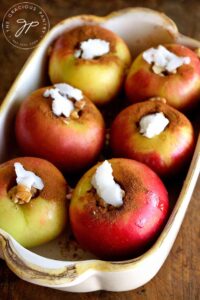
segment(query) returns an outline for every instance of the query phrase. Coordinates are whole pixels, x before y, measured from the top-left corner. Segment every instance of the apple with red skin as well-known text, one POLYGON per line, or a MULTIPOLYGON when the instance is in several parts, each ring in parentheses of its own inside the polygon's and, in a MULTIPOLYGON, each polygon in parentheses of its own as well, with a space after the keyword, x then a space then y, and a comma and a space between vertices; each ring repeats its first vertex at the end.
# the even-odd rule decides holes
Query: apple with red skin
POLYGON ((22 245, 28 248, 40 245, 49 241, 57 237, 62 232, 66 225, 68 220, 68 206, 66 198, 66 195, 68 191, 68 186, 62 174, 56 167, 46 160, 30 157, 19 157, 4 163, 0 165, 0 228, 7 232, 22 245), (10 194, 12 188, 17 185, 16 180, 16 176, 14 166, 15 161, 21 163, 26 170, 31 171, 41 178, 44 184, 44 188, 40 191, 38 190, 36 195, 29 202, 24 204, 14 203, 10 194))
POLYGON ((95 104, 102 105, 108 103, 117 95, 120 90, 128 68, 131 62, 131 57, 129 49, 123 40, 114 33, 107 29, 96 25, 83 25, 75 28, 63 34, 57 39, 52 47, 50 54, 49 67, 49 75, 52 83, 65 82, 73 86, 82 90, 95 104), (74 54, 81 42, 89 40, 87 39, 100 39, 110 43, 110 51, 108 53, 93 59, 76 58, 74 54))
POLYGON ((146 101, 134 104, 129 106, 119 113, 112 124, 111 128, 110 143, 114 156, 119 157, 124 157, 134 159, 146 164, 161 176, 170 176, 179 172, 185 165, 191 157, 194 147, 194 131, 191 123, 187 117, 174 108, 160 101, 146 101), (142 117, 158 112, 162 112, 169 121, 169 123, 165 129, 159 134, 151 138, 146 137, 140 133, 140 128, 139 123, 142 117))
POLYGON ((103 200, 98 197, 94 188, 92 188, 91 179, 98 165, 95 166, 85 173, 78 183, 73 193, 70 205, 70 221, 73 233, 76 239, 83 248, 88 250, 99 258, 111 260, 132 258, 146 250, 157 237, 164 225, 168 214, 169 204, 167 191, 159 177, 147 166, 137 161, 126 159, 109 159, 112 166, 114 179, 126 193, 123 199, 123 205, 119 207, 114 207, 110 205, 102 205, 103 200))
POLYGON ((98 156, 104 143, 105 131, 105 127, 103 118, 100 112, 88 98, 84 96, 85 105, 78 119, 66 119, 63 117, 57 117, 52 110, 52 98, 45 98, 43 95, 46 90, 53 87, 46 87, 35 91, 24 100, 17 114, 16 121, 16 135, 18 143, 22 151, 26 155, 36 156, 46 159, 56 165, 58 168, 67 172, 76 172, 81 170, 94 162, 98 156))
POLYGON ((187 110, 193 108, 200 98, 200 62, 196 53, 184 46, 177 44, 169 44, 164 46, 178 56, 189 57, 190 59, 190 64, 185 64, 178 68, 176 74, 165 74, 162 76, 154 73, 150 64, 143 59, 143 53, 140 54, 134 61, 131 66, 125 82, 125 88, 126 94, 130 102, 133 103, 146 100, 152 97, 162 97, 166 99, 168 104, 179 110, 187 110))

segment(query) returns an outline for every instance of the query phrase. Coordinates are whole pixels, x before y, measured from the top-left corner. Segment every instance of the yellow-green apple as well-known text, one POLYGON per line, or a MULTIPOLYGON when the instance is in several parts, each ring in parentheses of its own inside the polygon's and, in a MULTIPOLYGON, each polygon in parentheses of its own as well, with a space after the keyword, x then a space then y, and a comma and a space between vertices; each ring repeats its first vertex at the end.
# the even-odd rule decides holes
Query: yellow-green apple
POLYGON ((98 156, 104 143, 105 131, 104 121, 102 115, 93 103, 78 90, 64 84, 59 84, 55 86, 43 88, 35 91, 24 100, 17 114, 16 121, 16 135, 19 146, 24 154, 44 158, 50 161, 59 168, 67 172, 76 172, 81 170, 94 162, 98 156), (66 88, 72 89, 73 98, 78 91, 79 100, 81 95, 81 101, 71 101, 63 94, 66 88), (61 109, 71 108, 71 105, 73 110, 66 111, 61 109), (61 93, 57 86, 61 87, 61 93), (70 113, 68 116, 66 113, 70 113))
POLYGON ((190 109, 200 100, 200 62, 196 53, 188 48, 179 44, 169 44, 164 47, 160 46, 156 49, 151 48, 141 54, 135 59, 130 68, 125 84, 126 95, 131 103, 147 100, 148 98, 157 96, 166 98, 167 103, 180 110, 185 110, 190 109), (157 55, 157 62, 166 67, 155 65, 155 55, 157 55), (161 48, 161 53, 157 54, 156 51, 161 48), (182 59, 182 63, 178 64, 182 59), (160 55, 162 60, 160 62, 160 55))
POLYGON ((27 248, 37 246, 47 242, 55 238, 62 232, 66 225, 68 220, 68 206, 66 198, 68 190, 68 186, 62 174, 54 165, 47 161, 39 158, 27 157, 19 157, 4 163, 0 165, 0 228, 6 231, 22 245, 27 248))
MULTIPOLYGON (((81 246, 101 258, 110 260, 132 258, 146 250, 157 237, 164 225, 168 214, 169 203, 166 189, 159 177, 147 166, 139 162, 133 160, 120 158, 122 159, 114 159, 108 160, 112 167, 113 175, 115 181, 123 190, 123 200, 120 206, 109 204, 97 194, 97 190, 93 187, 93 177, 102 163, 93 167, 81 178, 73 192, 72 198, 70 204, 70 221, 74 235, 81 246)), ((105 191, 108 187, 107 184, 110 179, 104 174, 101 179, 104 183, 105 191)), ((110 189, 110 193, 115 192, 110 189)), ((112 200, 116 201, 114 196, 112 200)))
POLYGON ((128 47, 122 39, 114 33, 109 30, 99 26, 89 25, 86 25, 77 27, 61 35, 55 42, 50 52, 49 69, 49 75, 52 83, 65 82, 70 84, 80 89, 96 104, 101 105, 107 103, 113 99, 119 91, 122 85, 127 69, 131 62, 131 56, 128 47))
POLYGON ((176 109, 160 101, 154 100, 156 101, 146 101, 134 104, 126 108, 117 115, 111 127, 111 131, 110 144, 114 155, 118 157, 125 157, 137 160, 146 164, 161 176, 168 176, 177 173, 188 161, 191 156, 194 146, 194 133, 192 125, 188 118, 176 109))

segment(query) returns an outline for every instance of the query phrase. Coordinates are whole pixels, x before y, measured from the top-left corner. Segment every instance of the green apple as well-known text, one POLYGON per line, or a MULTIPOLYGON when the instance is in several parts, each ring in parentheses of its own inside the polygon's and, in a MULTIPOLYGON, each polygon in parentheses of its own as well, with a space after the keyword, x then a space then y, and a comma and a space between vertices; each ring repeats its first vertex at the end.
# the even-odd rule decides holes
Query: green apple
POLYGON ((65 82, 70 84, 80 89, 96 104, 101 105, 109 102, 117 95, 122 85, 128 67, 129 67, 131 60, 131 56, 128 47, 122 39, 114 33, 104 28, 98 26, 84 25, 86 26, 77 27, 65 33, 58 38, 54 44, 51 51, 49 63, 49 75, 52 83, 65 82), (109 42, 110 50, 108 53, 93 59, 88 59, 78 58, 74 55, 81 42, 89 40, 87 39, 98 39, 109 42))
POLYGON ((46 160, 30 157, 21 157, 6 162, 0 165, 0 228, 6 231, 22 245, 28 248, 40 245, 49 241, 57 237, 62 232, 66 225, 68 218, 68 207, 66 197, 68 187, 66 181, 63 176, 57 168, 46 160), (23 204, 15 203, 11 194, 11 190, 17 185, 14 165, 15 161, 21 163, 26 170, 31 171, 41 178, 44 184, 44 188, 33 196, 29 202, 23 204))

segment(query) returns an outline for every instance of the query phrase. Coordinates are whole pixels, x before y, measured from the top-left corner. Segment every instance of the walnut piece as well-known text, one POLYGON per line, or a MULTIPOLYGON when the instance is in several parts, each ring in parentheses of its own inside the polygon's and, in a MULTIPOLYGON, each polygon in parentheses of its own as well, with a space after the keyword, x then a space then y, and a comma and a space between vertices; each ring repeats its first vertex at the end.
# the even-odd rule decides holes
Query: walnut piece
POLYGON ((32 187, 30 191, 26 186, 19 184, 10 189, 10 192, 9 190, 8 195, 13 202, 17 204, 24 204, 29 203, 32 198, 36 195, 37 191, 37 189, 33 187, 32 187))
POLYGON ((72 119, 79 119, 79 115, 77 110, 73 110, 70 116, 72 119))
POLYGON ((85 100, 80 100, 82 101, 75 101, 74 105, 75 107, 75 109, 71 112, 70 117, 67 118, 65 117, 62 118, 64 123, 68 125, 70 121, 70 118, 74 120, 75 120, 79 119, 80 115, 79 117, 79 112, 82 111, 85 106, 86 102, 85 100))
POLYGON ((76 101, 75 104, 74 104, 77 109, 82 110, 84 107, 86 103, 85 100, 80 100, 82 101, 76 101))

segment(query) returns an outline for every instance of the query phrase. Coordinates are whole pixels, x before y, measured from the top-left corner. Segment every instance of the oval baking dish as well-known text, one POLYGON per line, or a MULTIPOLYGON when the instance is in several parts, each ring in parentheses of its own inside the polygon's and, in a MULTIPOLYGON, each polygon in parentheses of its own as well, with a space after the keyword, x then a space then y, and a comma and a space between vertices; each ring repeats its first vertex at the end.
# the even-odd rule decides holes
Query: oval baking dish
MULTIPOLYGON (((181 225, 192 195, 200 171, 200 139, 199 137, 196 147, 187 175, 176 193, 173 208, 167 223, 161 234, 151 248, 141 256, 128 261, 114 262, 102 261, 82 253, 61 237, 53 242, 29 251, 21 246, 8 234, 0 229, 0 257, 5 260, 9 268, 19 277, 32 283, 65 291, 80 292, 86 292, 98 290, 123 291, 134 289, 148 282, 158 271, 164 262, 173 244, 181 225)), ((175 24, 165 15, 149 9, 141 8, 131 8, 113 13, 105 17, 86 15, 77 16, 64 20, 54 27, 45 37, 29 58, 12 86, 0 108, 0 137, 1 141, 0 150, 0 157, 1 163, 15 155, 10 149, 16 149, 12 128, 14 117, 21 101, 33 90, 45 85, 46 81, 45 75, 48 49, 52 42, 63 32, 79 25, 86 24, 98 24, 115 32, 123 38, 131 50, 133 57, 146 48, 155 45, 173 42, 180 43, 192 48, 200 47, 200 43, 179 33, 175 24)))

